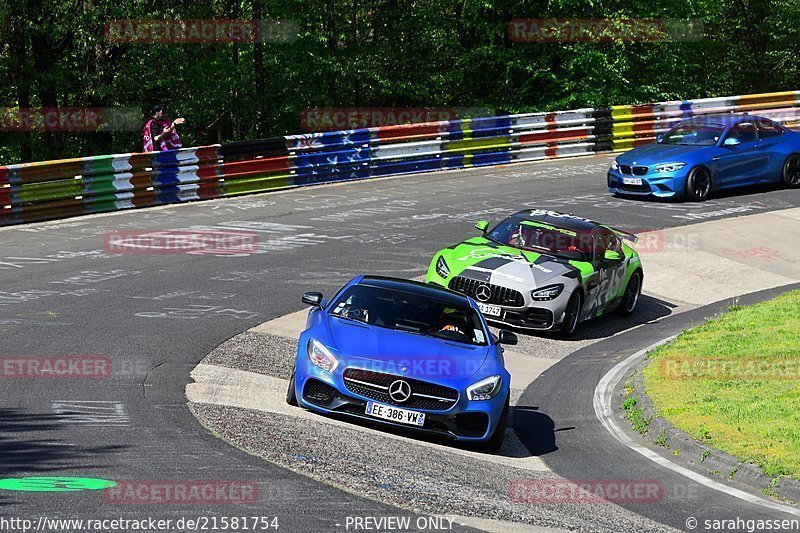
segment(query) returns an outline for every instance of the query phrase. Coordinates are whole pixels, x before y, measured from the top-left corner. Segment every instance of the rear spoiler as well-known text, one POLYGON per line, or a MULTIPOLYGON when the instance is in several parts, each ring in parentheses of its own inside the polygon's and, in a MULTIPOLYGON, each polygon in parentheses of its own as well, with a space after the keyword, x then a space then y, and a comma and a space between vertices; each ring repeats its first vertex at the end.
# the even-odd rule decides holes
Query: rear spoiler
POLYGON ((633 243, 634 245, 638 241, 638 237, 634 234, 615 228, 608 228, 620 237, 633 243))

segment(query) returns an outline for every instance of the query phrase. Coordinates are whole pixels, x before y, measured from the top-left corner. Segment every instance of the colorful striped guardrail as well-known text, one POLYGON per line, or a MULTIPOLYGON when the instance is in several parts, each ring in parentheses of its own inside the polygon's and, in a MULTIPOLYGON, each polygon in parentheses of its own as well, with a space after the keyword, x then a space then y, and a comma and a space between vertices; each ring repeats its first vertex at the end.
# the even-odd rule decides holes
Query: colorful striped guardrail
POLYGON ((747 111, 791 125, 800 124, 800 91, 667 102, 643 105, 512 115, 288 136, 153 153, 107 155, 0 167, 0 226, 141 207, 261 192, 319 183, 583 155, 623 150, 649 142, 680 120, 701 114, 747 111))

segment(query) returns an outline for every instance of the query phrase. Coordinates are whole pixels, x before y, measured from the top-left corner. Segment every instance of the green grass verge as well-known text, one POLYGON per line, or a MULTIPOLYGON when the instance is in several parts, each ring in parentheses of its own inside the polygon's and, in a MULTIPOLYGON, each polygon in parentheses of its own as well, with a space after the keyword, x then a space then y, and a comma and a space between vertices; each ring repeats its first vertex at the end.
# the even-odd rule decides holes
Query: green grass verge
POLYGON ((656 349, 648 356, 654 360, 644 371, 645 388, 659 414, 703 443, 732 454, 742 461, 758 465, 770 476, 790 476, 800 480, 800 376, 796 373, 800 365, 800 291, 792 291, 770 301, 746 307, 732 307, 729 312, 702 325, 685 332, 671 342, 656 349))

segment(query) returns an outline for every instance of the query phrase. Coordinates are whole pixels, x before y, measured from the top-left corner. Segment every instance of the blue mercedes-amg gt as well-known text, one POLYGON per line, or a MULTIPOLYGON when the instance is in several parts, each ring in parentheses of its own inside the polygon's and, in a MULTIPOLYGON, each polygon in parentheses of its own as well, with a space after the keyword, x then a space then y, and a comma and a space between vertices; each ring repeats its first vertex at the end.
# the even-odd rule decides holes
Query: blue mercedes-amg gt
POLYGON ((745 114, 705 115, 682 121, 658 139, 656 143, 637 147, 617 157, 612 163, 607 175, 608 191, 618 195, 649 195, 666 198, 683 198, 702 202, 714 191, 744 186, 768 183, 781 183, 790 188, 800 187, 800 133, 791 130, 769 119, 745 114))
POLYGON ((505 368, 501 344, 516 344, 517 336, 502 329, 498 336, 492 335, 474 301, 462 294, 418 282, 385 277, 359 276, 350 281, 328 301, 318 292, 304 293, 303 302, 310 305, 306 329, 299 337, 297 357, 287 393, 287 402, 317 412, 370 421, 389 426, 427 432, 452 439, 477 443, 486 449, 496 451, 502 444, 509 411, 510 374, 505 368))

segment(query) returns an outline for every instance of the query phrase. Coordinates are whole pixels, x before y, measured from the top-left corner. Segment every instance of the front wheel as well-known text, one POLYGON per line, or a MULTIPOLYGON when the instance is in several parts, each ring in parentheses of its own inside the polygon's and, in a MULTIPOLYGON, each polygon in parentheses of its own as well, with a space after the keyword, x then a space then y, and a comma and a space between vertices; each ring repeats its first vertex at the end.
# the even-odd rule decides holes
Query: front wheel
POLYGON ((642 278, 640 272, 635 272, 631 277, 627 285, 622 298, 622 302, 618 309, 618 313, 623 316, 628 316, 634 313, 637 306, 641 292, 642 284, 641 282, 642 278))
POLYGON ((482 446, 483 450, 494 453, 498 451, 502 446, 505 436, 510 407, 510 406, 508 397, 503 411, 500 420, 493 434, 482 446))
POLYGON ((796 154, 793 154, 789 156, 784 164, 782 172, 782 180, 783 185, 789 188, 796 188, 800 187, 800 155, 796 154))
POLYGON ((291 406, 298 406, 295 388, 295 372, 293 369, 286 395, 286 402, 291 406))
POLYGON ((577 326, 581 309, 582 299, 581 294, 577 291, 573 293, 568 301, 565 311, 565 315, 559 331, 562 337, 568 337, 573 334, 577 326))
POLYGON ((712 186, 711 176, 709 171, 702 167, 698 167, 691 170, 687 178, 685 190, 686 198, 693 201, 704 201, 709 197, 712 186))

